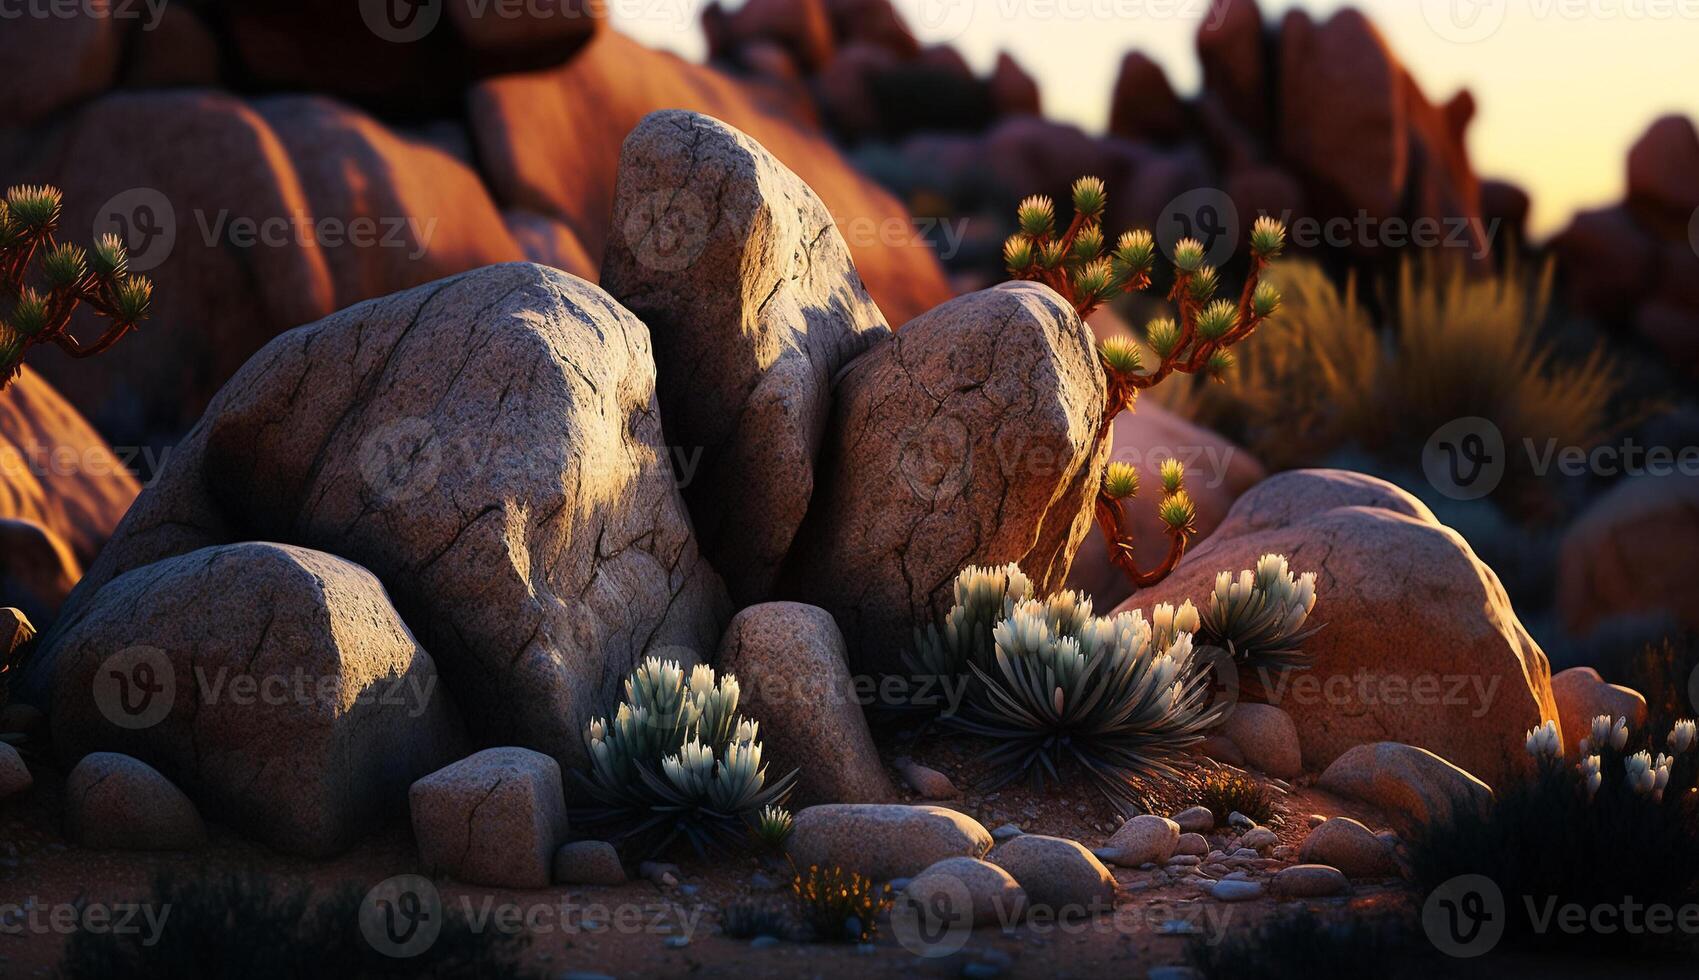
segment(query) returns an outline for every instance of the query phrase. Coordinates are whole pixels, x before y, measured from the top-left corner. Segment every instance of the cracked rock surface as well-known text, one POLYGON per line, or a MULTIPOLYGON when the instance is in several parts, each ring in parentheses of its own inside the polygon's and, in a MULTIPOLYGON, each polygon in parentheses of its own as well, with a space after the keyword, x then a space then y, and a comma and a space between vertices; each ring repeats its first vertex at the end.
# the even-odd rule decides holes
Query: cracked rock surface
POLYGON ((291 546, 251 543, 205 549, 145 566, 109 582, 62 621, 57 650, 53 726, 56 747, 67 760, 105 752, 119 752, 155 767, 200 803, 207 813, 284 852, 320 857, 345 849, 401 805, 411 781, 463 755, 466 745, 459 718, 438 681, 436 667, 394 612, 381 584, 366 570, 340 558, 291 546))
POLYGON ((434 873, 445 873, 469 883, 516 888, 546 888, 551 882, 552 859, 567 835, 568 823, 560 766, 549 756, 522 748, 502 747, 483 750, 416 781, 409 792, 412 824, 422 863, 434 873))
POLYGON ((1087 530, 1109 443, 1097 438, 1106 387, 1090 333, 1066 301, 1046 286, 1020 281, 963 296, 922 315, 851 363, 841 375, 821 470, 821 488, 782 578, 796 599, 830 610, 845 633, 853 669, 899 672, 914 629, 948 612, 955 575, 966 565, 1018 562, 1042 594, 1059 588, 1087 530))
POLYGON ((770 597, 775 577, 807 510, 815 485, 815 461, 830 412, 832 379, 844 364, 890 333, 884 317, 870 299, 830 212, 813 190, 750 137, 708 116, 686 111, 663 111, 646 116, 624 143, 601 284, 651 330, 659 374, 658 393, 669 440, 685 465, 699 467, 683 488, 705 553, 724 577, 735 601, 744 606, 770 597))
POLYGON ((1521 624, 1497 576, 1455 531, 1442 525, 1424 504, 1392 484, 1361 474, 1330 470, 1299 470, 1277 475, 1242 495, 1217 532, 1187 555, 1171 578, 1132 597, 1121 609, 1148 609, 1159 602, 1206 601, 1218 572, 1252 568, 1264 553, 1286 554, 1295 572, 1317 572, 1317 601, 1309 622, 1324 625, 1302 648, 1311 656, 1311 669, 1268 680, 1269 700, 1288 713, 1297 727, 1304 768, 1319 772, 1355 746, 1393 741, 1425 748, 1494 786, 1519 772, 1527 760, 1525 732, 1557 716, 1547 658, 1521 624))
POLYGON ((302 545, 356 561, 380 578, 412 632, 435 659, 477 742, 530 746, 572 766, 583 760, 581 733, 590 716, 607 711, 635 661, 651 653, 692 663, 714 648, 730 612, 721 582, 700 556, 663 450, 648 330, 590 283, 541 265, 496 265, 358 305, 276 338, 236 375, 128 515, 67 606, 67 616, 119 573, 210 545, 257 539, 302 545))

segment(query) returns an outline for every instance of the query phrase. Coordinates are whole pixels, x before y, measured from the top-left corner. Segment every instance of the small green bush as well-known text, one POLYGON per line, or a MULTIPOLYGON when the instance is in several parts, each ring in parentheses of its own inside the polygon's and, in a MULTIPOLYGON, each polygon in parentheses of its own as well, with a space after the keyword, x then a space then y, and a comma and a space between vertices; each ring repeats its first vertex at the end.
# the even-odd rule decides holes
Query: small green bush
POLYGON ((782 803, 796 781, 794 771, 768 785, 756 723, 736 713, 740 692, 736 676, 719 677, 706 665, 695 666, 687 677, 679 663, 649 657, 625 682, 625 697, 611 723, 599 717, 589 724, 585 737, 592 768, 574 775, 595 804, 580 810, 577 819, 606 829, 606 836, 656 854, 683 838, 699 853, 747 843, 752 831, 759 832, 764 808, 782 803))
POLYGON ((877 885, 858 873, 835 866, 827 868, 813 865, 793 878, 793 892, 797 899, 804 923, 816 941, 866 943, 877 933, 877 919, 893 902, 890 885, 877 885))
POLYGON ((1286 809, 1275 793, 1265 784, 1236 771, 1221 769, 1207 773, 1193 795, 1196 805, 1207 807, 1213 815, 1218 827, 1227 825, 1230 815, 1236 811, 1255 821, 1258 825, 1276 827, 1285 823, 1286 809))

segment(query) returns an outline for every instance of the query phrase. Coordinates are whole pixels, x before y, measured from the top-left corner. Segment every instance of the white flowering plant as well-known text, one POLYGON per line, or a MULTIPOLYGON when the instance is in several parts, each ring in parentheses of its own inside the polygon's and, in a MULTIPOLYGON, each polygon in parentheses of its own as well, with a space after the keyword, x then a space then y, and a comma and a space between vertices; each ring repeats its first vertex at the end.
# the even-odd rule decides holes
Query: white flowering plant
POLYGON ((576 818, 592 825, 606 825, 612 838, 660 853, 682 837, 700 852, 750 839, 765 826, 790 820, 780 807, 795 783, 795 771, 768 783, 757 723, 737 713, 740 690, 735 675, 717 676, 712 668, 699 664, 686 673, 678 662, 649 658, 626 679, 624 699, 611 720, 593 718, 584 735, 591 768, 576 775, 595 805, 581 809, 576 818))
POLYGON ((1212 703, 1208 663, 1193 648, 1200 615, 1192 605, 1157 605, 1148 619, 1142 611, 1098 618, 1087 595, 1065 590, 1041 600, 1033 596, 1031 581, 1015 566, 965 569, 956 579, 956 603, 942 624, 922 637, 916 668, 966 676, 966 695, 959 710, 939 719, 947 728, 988 739, 992 743, 981 759, 992 769, 984 788, 991 790, 1026 776, 1040 790, 1047 779, 1059 780, 1064 767, 1075 766, 1123 813, 1141 812, 1151 783, 1175 780, 1191 765, 1186 750, 1222 719, 1227 706, 1212 703))

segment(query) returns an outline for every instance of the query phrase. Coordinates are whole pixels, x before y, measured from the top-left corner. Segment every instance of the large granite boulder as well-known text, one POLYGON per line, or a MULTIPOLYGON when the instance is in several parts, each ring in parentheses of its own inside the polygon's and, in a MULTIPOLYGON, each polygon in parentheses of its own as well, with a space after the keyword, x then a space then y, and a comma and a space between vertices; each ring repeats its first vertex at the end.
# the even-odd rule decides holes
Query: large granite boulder
POLYGON ((1284 473, 1265 481, 1242 496, 1216 533, 1187 556, 1170 579, 1129 599, 1129 606, 1207 599, 1217 572, 1253 568, 1261 554, 1286 554, 1295 570, 1316 572, 1318 599, 1310 621, 1324 627, 1303 645, 1313 664, 1307 671, 1261 677, 1269 702, 1285 710, 1297 726, 1305 769, 1320 770, 1357 744, 1397 741, 1428 749, 1494 785, 1519 772, 1529 763, 1523 744, 1527 730, 1557 717, 1548 660, 1520 623, 1499 581, 1456 532, 1444 526, 1416 498, 1381 480, 1341 471, 1313 470, 1284 473))
POLYGON ((884 318, 869 298, 831 213, 808 186, 750 137, 712 118, 683 110, 647 115, 624 143, 601 285, 650 328, 659 375, 658 394, 669 440, 692 471, 683 488, 704 552, 724 577, 736 603, 746 605, 770 598, 775 576, 813 496, 815 461, 830 413, 832 380, 843 365, 889 334, 884 318))
POLYGON ((877 882, 916 876, 939 861, 954 857, 983 858, 994 843, 989 832, 972 817, 937 805, 907 806, 892 804, 836 804, 807 807, 796 814, 794 830, 786 848, 798 867, 836 866, 862 874, 877 882))
POLYGON ((1091 511, 1109 446, 1098 434, 1104 403, 1104 379, 1089 331, 1068 303, 1046 286, 1021 281, 963 296, 920 317, 849 365, 840 377, 818 496, 782 578, 797 598, 829 610, 846 633, 853 669, 899 671, 914 628, 948 611, 956 574, 967 565, 1019 562, 1041 594, 1059 588, 1092 520, 1091 511))
POLYGON ((240 544, 210 548, 147 565, 109 581, 60 623, 52 651, 55 670, 52 719, 55 747, 67 760, 98 752, 123 752, 160 770, 208 812, 281 851, 316 856, 340 851, 402 809, 410 782, 464 754, 465 741, 458 715, 440 684, 435 665, 394 611, 382 586, 368 571, 340 558, 296 547, 268 544, 240 544))
POLYGON ((714 648, 729 611, 719 579, 700 557, 663 450, 648 333, 641 323, 594 286, 556 270, 518 263, 493 266, 354 307, 279 337, 237 374, 129 514, 66 608, 68 615, 121 573, 208 546, 242 540, 284 541, 341 555, 375 572, 439 667, 479 741, 533 747, 571 765, 583 761, 583 726, 616 702, 621 683, 641 657, 657 653, 690 663, 714 648))

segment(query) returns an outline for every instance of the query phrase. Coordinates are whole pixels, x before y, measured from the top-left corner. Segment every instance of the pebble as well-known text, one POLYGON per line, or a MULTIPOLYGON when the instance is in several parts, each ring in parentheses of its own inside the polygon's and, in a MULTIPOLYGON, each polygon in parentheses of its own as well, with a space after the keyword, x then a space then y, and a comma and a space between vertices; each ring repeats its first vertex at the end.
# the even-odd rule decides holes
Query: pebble
POLYGON ((777 880, 762 872, 756 872, 750 878, 749 885, 753 890, 764 891, 773 891, 781 887, 781 883, 777 880))
POLYGON ((753 948, 758 949, 765 949, 780 945, 783 941, 776 937, 768 935, 762 935, 756 937, 750 941, 749 945, 753 948))
POLYGON ((1148 980, 1201 980, 1201 975, 1190 967, 1174 965, 1152 967, 1147 974, 1148 980))
POLYGON ((1234 880, 1224 880, 1217 883, 1210 891, 1212 897, 1224 902, 1235 902, 1253 900, 1259 898, 1263 895, 1263 886, 1257 882, 1234 880))
POLYGON ((1242 813, 1234 810, 1229 816, 1228 821, 1229 826, 1235 829, 1243 831, 1247 831, 1256 827, 1255 821, 1242 813))
POLYGON ((1202 859, 1193 855, 1177 855, 1168 862, 1169 866, 1180 866, 1187 867, 1199 865, 1202 859))
POLYGON ((1014 838, 1023 834, 1023 830, 1017 825, 1012 823, 1006 823, 991 831, 993 839, 1000 842, 1014 838))
POLYGON ((682 948, 688 946, 690 942, 689 938, 684 936, 668 936, 663 941, 664 945, 670 948, 682 948))
POLYGON ((1186 833, 1181 835, 1176 847, 1176 854, 1185 855, 1192 855, 1201 857, 1209 853, 1210 847, 1207 839, 1198 833, 1186 833))
POLYGON ((1204 833, 1214 828, 1215 820, 1214 814, 1206 807, 1200 806, 1194 806, 1178 812, 1172 815, 1171 819, 1180 826, 1183 833, 1204 833))
POLYGON ((1240 842, 1242 847, 1259 851, 1272 847, 1278 843, 1278 838, 1273 831, 1261 827, 1257 827, 1245 833, 1240 842))
POLYGON ((1313 828, 1318 827, 1328 819, 1320 814, 1309 814, 1306 819, 1308 827, 1313 828))

